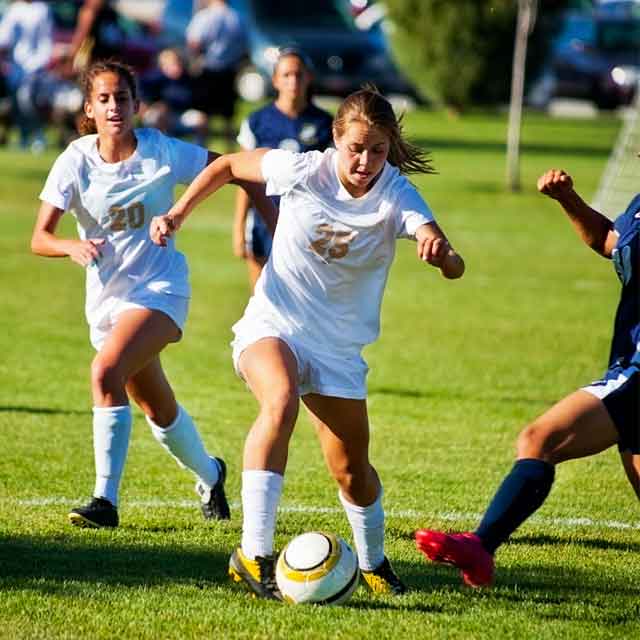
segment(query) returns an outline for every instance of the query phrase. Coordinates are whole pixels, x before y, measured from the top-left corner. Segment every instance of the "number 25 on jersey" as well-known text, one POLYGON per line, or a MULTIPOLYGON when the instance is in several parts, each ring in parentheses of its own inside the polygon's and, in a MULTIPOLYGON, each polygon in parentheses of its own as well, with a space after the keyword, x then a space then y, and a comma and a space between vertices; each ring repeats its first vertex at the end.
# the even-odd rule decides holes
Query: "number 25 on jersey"
POLYGON ((311 242, 310 247, 315 253, 328 262, 334 259, 339 259, 345 257, 349 250, 349 244, 357 236, 357 231, 351 230, 337 230, 328 224, 321 224, 316 227, 315 231, 319 234, 318 238, 311 242))

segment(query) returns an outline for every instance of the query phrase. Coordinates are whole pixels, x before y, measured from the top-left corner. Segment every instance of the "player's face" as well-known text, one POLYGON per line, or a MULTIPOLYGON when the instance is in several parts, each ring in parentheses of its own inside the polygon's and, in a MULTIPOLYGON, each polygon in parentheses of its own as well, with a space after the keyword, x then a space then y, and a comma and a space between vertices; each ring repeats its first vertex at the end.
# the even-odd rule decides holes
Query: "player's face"
POLYGON ((342 136, 338 137, 334 131, 334 139, 338 155, 338 174, 343 185, 352 196, 359 197, 366 193, 383 168, 389 152, 390 142, 386 133, 380 129, 359 121, 351 121, 342 136))
POLYGON ((101 135, 121 136, 129 132, 133 126, 133 116, 137 112, 138 102, 133 99, 129 86, 125 78, 113 72, 103 72, 94 79, 90 99, 85 104, 85 112, 87 116, 95 121, 97 131, 101 135))
POLYGON ((311 75, 301 60, 296 55, 290 55, 282 58, 278 63, 271 81, 279 96, 291 99, 295 99, 306 96, 311 80, 311 75))

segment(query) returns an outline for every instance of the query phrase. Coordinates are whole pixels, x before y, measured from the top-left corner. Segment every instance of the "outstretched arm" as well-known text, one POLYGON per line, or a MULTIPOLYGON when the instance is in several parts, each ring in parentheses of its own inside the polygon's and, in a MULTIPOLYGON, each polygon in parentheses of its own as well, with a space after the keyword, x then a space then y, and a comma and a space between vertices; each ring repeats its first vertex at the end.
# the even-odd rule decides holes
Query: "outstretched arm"
POLYGON ((613 223, 608 218, 586 204, 573 188, 573 180, 564 170, 550 169, 538 179, 537 186, 540 192, 558 201, 564 210, 583 242, 592 249, 604 257, 610 258, 617 241, 617 236, 613 229, 613 223))
POLYGON ((245 188, 257 207, 266 206, 265 200, 271 204, 273 216, 271 220, 264 219, 273 231, 275 227, 276 210, 264 194, 264 188, 260 189, 264 182, 261 167, 262 158, 269 149, 258 149, 253 151, 247 151, 219 156, 198 175, 167 214, 151 219, 150 234, 154 243, 164 246, 168 238, 181 227, 187 217, 198 204, 226 184, 233 182, 245 188))
POLYGON ((416 230, 417 250, 418 258, 440 269, 443 276, 449 279, 455 279, 461 277, 465 270, 465 263, 461 256, 452 248, 444 234, 435 221, 422 225, 416 230))

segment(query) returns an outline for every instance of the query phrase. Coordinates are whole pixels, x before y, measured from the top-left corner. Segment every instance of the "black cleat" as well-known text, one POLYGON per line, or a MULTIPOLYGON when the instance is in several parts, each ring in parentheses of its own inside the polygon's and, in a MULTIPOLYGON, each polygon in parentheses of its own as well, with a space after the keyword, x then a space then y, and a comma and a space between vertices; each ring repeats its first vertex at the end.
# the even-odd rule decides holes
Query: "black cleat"
POLYGON ((367 571, 361 570, 362 579, 370 590, 375 593, 393 595, 401 595, 405 593, 407 588, 394 571, 387 557, 385 556, 383 562, 375 569, 371 571, 367 571))
POLYGON ((87 505, 73 509, 69 512, 68 517, 71 524, 79 527, 92 528, 117 527, 119 523, 118 511, 114 505, 106 499, 94 497, 87 505))
POLYGON ((254 597, 281 601, 283 598, 276 583, 275 574, 275 558, 273 555, 265 557, 257 556, 254 561, 246 558, 240 547, 232 553, 229 562, 229 568, 228 572, 233 581, 238 583, 243 582, 248 589, 253 592, 254 597))
POLYGON ((226 479, 226 463, 220 458, 216 457, 212 458, 218 466, 220 475, 218 481, 211 489, 200 480, 196 484, 195 489, 201 500, 201 509, 205 519, 224 520, 230 519, 230 508, 225 494, 224 487, 226 479))

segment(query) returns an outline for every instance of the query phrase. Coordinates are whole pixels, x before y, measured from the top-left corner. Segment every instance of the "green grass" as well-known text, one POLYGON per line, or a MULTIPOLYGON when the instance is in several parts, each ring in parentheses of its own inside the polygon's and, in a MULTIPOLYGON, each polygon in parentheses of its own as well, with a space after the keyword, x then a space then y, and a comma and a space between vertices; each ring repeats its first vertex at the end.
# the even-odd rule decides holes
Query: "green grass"
MULTIPOLYGON (((412 590, 404 599, 374 598, 360 588, 348 604, 338 608, 292 607, 252 600, 226 579, 227 558, 241 536, 241 514, 236 505, 230 524, 202 523, 189 477, 157 446, 137 409, 121 499, 121 527, 114 531, 79 531, 66 525, 66 510, 89 496, 93 483, 88 370, 92 354, 83 317, 83 272, 68 260, 46 260, 29 255, 28 244, 40 190, 54 154, 37 157, 0 151, 1 280, 0 325, 0 636, 10 638, 198 638, 202 637, 293 638, 631 638, 640 635, 638 510, 615 451, 560 466, 555 487, 546 504, 499 553, 496 587, 489 591, 467 591, 450 568, 427 565, 414 550, 411 533, 418 527, 472 528, 512 460, 514 439, 520 428, 557 399, 600 374, 605 365, 618 285, 610 265, 580 244, 557 205, 535 193, 535 179, 548 167, 561 166, 573 173, 580 192, 592 196, 619 127, 618 120, 571 121, 527 114, 523 132, 522 193, 504 191, 506 117, 476 112, 454 121, 441 113, 416 112, 406 119, 406 131, 431 150, 439 175, 414 179, 468 265, 467 275, 459 282, 447 282, 415 259, 411 243, 400 243, 384 302, 382 338, 368 349, 372 457, 385 485, 388 554, 412 590)), ((163 361, 179 398, 197 420, 208 447, 228 460, 230 497, 239 502, 241 447, 256 403, 231 371, 230 326, 240 316, 247 298, 246 272, 230 251, 232 189, 207 201, 180 234, 179 245, 189 256, 195 295, 184 341, 166 350, 163 361)), ((279 547, 302 530, 325 528, 351 538, 307 419, 302 415, 292 442, 276 542, 279 547)), ((63 220, 62 233, 74 234, 71 218, 63 220)))

